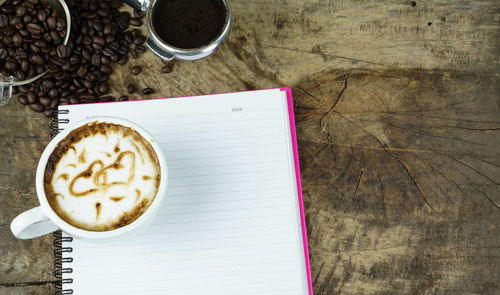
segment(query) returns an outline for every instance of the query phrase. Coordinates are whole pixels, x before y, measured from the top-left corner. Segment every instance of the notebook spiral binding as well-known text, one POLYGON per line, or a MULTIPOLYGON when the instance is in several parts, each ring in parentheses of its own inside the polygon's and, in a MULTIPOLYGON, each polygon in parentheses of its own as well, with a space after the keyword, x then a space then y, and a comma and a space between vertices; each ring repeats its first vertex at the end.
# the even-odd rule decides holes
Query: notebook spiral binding
MULTIPOLYGON (((66 286, 74 282, 72 278, 63 279, 63 274, 73 273, 73 269, 69 267, 62 267, 73 262, 73 258, 69 257, 63 257, 63 253, 70 253, 74 250, 66 245, 74 240, 72 237, 63 237, 62 232, 59 230, 53 233, 54 239, 53 244, 56 249, 54 251, 54 276, 58 279, 55 285, 56 290, 55 295, 66 295, 73 294, 73 289, 65 289, 66 286), (63 247, 63 243, 65 243, 65 247, 63 247)), ((59 132, 63 130, 60 125, 69 123, 69 119, 59 119, 57 115, 64 114, 68 114, 69 110, 59 110, 52 113, 50 117, 50 126, 51 136, 55 137, 59 132)))
POLYGON ((66 119, 60 119, 59 120, 58 115, 63 114, 68 114, 70 110, 57 110, 50 115, 50 128, 51 136, 52 138, 56 136, 59 132, 63 130, 59 125, 64 124, 68 124, 70 120, 66 119))

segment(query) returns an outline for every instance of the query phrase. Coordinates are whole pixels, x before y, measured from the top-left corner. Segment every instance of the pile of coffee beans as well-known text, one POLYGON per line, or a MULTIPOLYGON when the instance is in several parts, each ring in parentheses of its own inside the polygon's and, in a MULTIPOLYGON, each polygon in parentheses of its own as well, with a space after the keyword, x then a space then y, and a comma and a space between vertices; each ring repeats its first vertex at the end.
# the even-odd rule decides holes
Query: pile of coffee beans
POLYGON ((46 71, 45 65, 51 58, 54 53, 57 46, 62 44, 67 33, 66 28, 66 24, 64 16, 59 16, 57 12, 41 0, 13 0, 5 2, 0 8, 0 72, 4 77, 13 76, 18 80, 23 80, 34 77, 46 71))
POLYGON ((0 72, 6 76, 13 75, 19 80, 47 71, 43 77, 28 85, 17 87, 19 102, 38 112, 44 112, 48 117, 60 104, 71 104, 117 100, 109 95, 110 87, 108 80, 113 72, 112 63, 122 65, 128 63, 129 55, 134 59, 147 50, 143 44, 146 39, 139 30, 128 30, 130 23, 142 25, 141 12, 135 12, 133 17, 127 11, 119 12, 122 0, 66 0, 71 13, 72 24, 69 41, 66 46, 62 44, 67 32, 63 16, 59 16, 49 6, 46 0, 7 0, 0 8, 0 72))

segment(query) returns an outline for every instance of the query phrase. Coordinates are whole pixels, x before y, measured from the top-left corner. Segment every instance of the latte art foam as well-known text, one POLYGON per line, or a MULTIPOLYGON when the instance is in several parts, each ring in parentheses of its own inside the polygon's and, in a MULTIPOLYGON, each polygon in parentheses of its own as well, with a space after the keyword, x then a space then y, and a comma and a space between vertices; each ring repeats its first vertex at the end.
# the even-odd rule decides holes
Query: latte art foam
POLYGON ((160 168, 158 159, 151 145, 136 131, 128 127, 110 123, 102 123, 94 122, 74 130, 63 140, 59 144, 49 158, 46 168, 44 185, 47 198, 51 206, 58 215, 67 222, 82 229, 93 231, 105 231, 115 229, 129 224, 142 215, 152 202, 158 191, 160 179, 160 168))

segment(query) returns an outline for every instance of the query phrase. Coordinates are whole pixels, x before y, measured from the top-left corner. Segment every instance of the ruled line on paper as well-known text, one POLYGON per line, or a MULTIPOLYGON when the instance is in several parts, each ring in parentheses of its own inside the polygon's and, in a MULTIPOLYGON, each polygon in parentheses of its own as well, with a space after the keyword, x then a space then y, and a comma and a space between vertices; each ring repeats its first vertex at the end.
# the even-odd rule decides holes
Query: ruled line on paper
MULTIPOLYGON (((180 224, 199 223, 203 222, 220 221, 234 220, 234 218, 230 217, 232 218, 226 218, 210 219, 200 220, 189 222, 190 221, 172 222, 163 222, 161 223, 159 222, 151 224, 150 226, 158 226, 170 224, 180 224)), ((259 218, 272 217, 289 216, 289 212, 285 214, 279 214, 255 216, 241 217, 237 218, 240 219, 252 219, 259 218)))
POLYGON ((203 186, 216 185, 225 184, 246 183, 269 182, 270 181, 284 180, 289 178, 285 178, 282 177, 278 178, 264 179, 246 180, 230 181, 220 182, 216 182, 198 183, 192 184, 174 185, 170 185, 171 188, 180 187, 190 187, 203 186))
POLYGON ((176 170, 189 169, 208 168, 219 167, 236 166, 240 166, 250 164, 260 164, 279 163, 284 161, 282 160, 276 160, 272 161, 257 161, 241 163, 227 164, 213 165, 193 166, 189 166, 177 168, 172 168, 168 170, 176 170))
MULTIPOLYGON (((224 132, 252 130, 252 131, 256 130, 265 129, 270 129, 274 128, 283 127, 281 124, 279 125, 273 125, 258 127, 235 128, 217 129, 213 129, 201 131, 192 131, 188 132, 192 135, 197 134, 203 133, 201 134, 212 133, 219 133, 224 132)), ((168 136, 175 135, 184 135, 187 133, 185 132, 170 132, 168 133, 155 133, 155 136, 158 137, 168 136)))
MULTIPOLYGON (((224 277, 231 277, 248 276, 260 274, 279 274, 291 272, 295 272, 295 270, 284 269, 286 270, 263 271, 257 272, 241 272, 229 274, 224 274, 224 277)), ((168 270, 164 271, 160 270, 159 271, 137 272, 130 273, 133 274, 149 273, 162 272, 166 272, 166 273, 174 271, 182 271, 186 270, 197 269, 198 268, 186 268, 178 270, 168 270)), ((189 280, 196 279, 196 277, 190 276, 186 276, 184 277, 174 277, 175 281, 189 280)), ((113 282, 112 278, 116 278, 120 279, 120 276, 112 276, 108 275, 105 279, 109 282, 113 282)), ((159 280, 142 280, 140 284, 145 284, 157 282, 159 280)), ((206 276, 203 276, 203 279, 210 279, 220 277, 220 275, 210 275, 206 276)), ((250 266, 261 265, 266 263, 260 264, 249 264, 250 266)), ((131 284, 136 284, 136 282, 128 282, 131 284)), ((277 263, 281 261, 270 261, 277 263)), ((247 265, 242 265, 245 266, 247 265)))
POLYGON ((267 137, 276 137, 281 135, 283 134, 270 134, 262 135, 264 134, 261 134, 253 136, 233 137, 216 138, 204 139, 185 140, 175 141, 171 141, 159 142, 160 145, 174 144, 181 143, 198 142, 202 142, 204 143, 214 141, 219 142, 228 140, 232 140, 253 139, 261 139, 267 137))
POLYGON ((281 189, 288 188, 288 186, 280 186, 276 187, 267 188, 255 189, 245 189, 239 190, 219 191, 212 191, 206 192, 208 191, 192 193, 175 194, 174 197, 184 196, 201 195, 210 194, 208 195, 215 194, 231 193, 246 192, 252 192, 263 191, 276 190, 281 189))
POLYGON ((180 126, 188 126, 199 125, 214 124, 221 123, 228 124, 232 124, 242 122, 248 122, 257 121, 261 122, 265 120, 271 120, 280 119, 280 117, 278 116, 273 116, 275 117, 257 118, 250 119, 234 120, 213 121, 204 122, 192 123, 168 124, 156 125, 153 124, 149 125, 148 124, 148 128, 167 128, 175 126, 177 127, 180 126))
MULTIPOLYGON (((226 154, 222 156, 219 155, 217 156, 198 157, 192 158, 191 157, 185 158, 169 158, 168 161, 169 163, 175 161, 187 161, 198 160, 207 159, 226 158, 233 157, 244 156, 248 155, 248 152, 240 154, 226 154)), ((277 154, 281 155, 284 153, 280 152, 264 152, 262 153, 251 153, 256 156, 269 155, 277 154)))
MULTIPOLYGON (((291 232, 283 232, 279 233, 260 234, 248 235, 237 235, 229 236, 223 237, 225 236, 214 238, 184 239, 180 239, 173 241, 169 241, 169 243, 181 243, 188 242, 209 241, 216 240, 218 241, 228 239, 250 238, 261 237, 272 236, 287 235, 291 232)), ((96 246, 90 246, 86 248, 88 249, 97 249, 112 248, 116 248, 116 245, 100 245, 96 246)), ((143 244, 142 240, 140 243, 134 243, 136 244, 131 243, 127 244, 128 246, 141 245, 143 244)))
MULTIPOLYGON (((167 269, 169 270, 161 269, 156 270, 138 271, 134 271, 128 270, 126 275, 135 275, 143 273, 151 274, 152 275, 159 272, 163 273, 176 272, 186 271, 193 270, 213 269, 222 268, 233 267, 235 264, 224 265, 207 267, 191 267, 187 268, 167 269)), ((239 266, 251 266, 268 265, 274 263, 286 262, 282 259, 280 260, 272 260, 264 262, 258 263, 254 263, 242 264, 239 266)), ((115 277, 120 278, 120 276, 113 276, 112 274, 108 274, 105 279, 109 282, 111 278, 115 277)), ((157 280, 141 280, 141 283, 144 284, 153 282, 157 282, 157 280)), ((81 277, 82 278, 93 276, 93 274, 82 274, 81 277)), ((136 282, 129 282, 132 284, 136 284, 136 282)))
MULTIPOLYGON (((219 210, 215 210, 195 211, 190 211, 175 213, 167 212, 169 213, 159 213, 158 216, 169 216, 173 215, 192 214, 199 214, 208 213, 225 212, 229 210, 225 209, 221 209, 219 210)), ((280 205, 268 206, 247 207, 243 208, 244 207, 236 208, 231 208, 230 211, 242 211, 246 210, 263 209, 277 208, 281 208, 286 207, 281 204, 280 205)))
MULTIPOLYGON (((172 150, 164 149, 166 153, 173 152, 178 152, 193 151, 212 150, 218 150, 232 148, 230 149, 237 148, 264 146, 272 146, 283 143, 283 141, 278 141, 280 142, 275 142, 263 144, 255 144, 240 146, 242 145, 231 146, 217 147, 205 148, 201 148, 195 147, 191 149, 172 150)), ((159 145, 162 147, 166 146, 165 145, 160 143, 159 145)))
MULTIPOLYGON (((267 242, 263 243, 259 243, 247 244, 235 246, 211 247, 204 247, 194 248, 187 250, 179 250, 171 251, 168 253, 177 253, 186 252, 190 253, 195 252, 202 250, 209 250, 232 249, 240 249, 245 247, 264 246, 284 245, 288 245, 291 243, 288 241, 284 242, 275 242, 271 243, 267 242)), ((124 253, 107 253, 103 256, 99 256, 93 255, 93 258, 100 257, 110 257, 114 256, 117 257, 121 257, 124 255, 149 255, 163 253, 166 251, 162 249, 158 251, 136 252, 131 252, 123 254, 124 253)))
MULTIPOLYGON (((230 112, 224 111, 226 112, 206 113, 200 113, 188 115, 168 115, 168 118, 172 118, 177 117, 187 118, 191 117, 199 119, 200 116, 209 115, 227 115, 231 114, 238 115, 235 113, 230 112)), ((150 117, 133 117, 134 120, 149 120, 156 121, 159 119, 163 119, 166 117, 164 116, 152 116, 150 117)), ((279 110, 282 108, 267 108, 266 109, 262 109, 248 110, 244 112, 246 113, 254 113, 272 111, 279 110)))
POLYGON ((232 199, 228 199, 212 201, 203 201, 189 202, 173 203, 169 203, 168 205, 169 207, 176 206, 194 205, 203 204, 221 203, 236 202, 244 201, 265 200, 282 200, 289 199, 289 196, 281 196, 277 197, 259 198, 254 198, 232 199))
MULTIPOLYGON (((131 266, 136 264, 143 265, 149 263, 163 263, 183 261, 203 260, 218 259, 222 257, 219 255, 214 255, 206 257, 197 257, 170 259, 160 259, 156 258, 148 260, 143 260, 134 262, 114 263, 113 266, 131 266)), ((245 257, 258 256, 262 257, 264 255, 290 254, 294 254, 297 252, 295 251, 286 251, 262 252, 247 254, 228 255, 224 255, 224 258, 230 258, 245 257)), ((81 265, 82 268, 90 269, 95 268, 100 268, 103 266, 94 263, 87 265, 81 265)))
MULTIPOLYGON (((186 288, 182 288, 172 289, 170 288, 167 290, 172 291, 190 290, 193 289, 203 289, 216 287, 231 286, 240 286, 243 288, 244 285, 248 285, 251 286, 258 283, 265 283, 267 284, 272 283, 297 282, 294 280, 290 279, 286 279, 284 280, 276 280, 272 281, 266 280, 254 281, 248 282, 244 284, 239 283, 229 284, 225 284, 209 285, 193 287, 186 288)), ((141 288, 141 292, 160 291, 164 291, 164 289, 163 288, 157 289, 151 289, 149 290, 141 288)), ((120 293, 123 294, 136 294, 136 291, 129 292, 125 291, 125 293, 120 293)))
POLYGON ((197 177, 214 176, 234 175, 249 174, 261 173, 274 172, 282 172, 287 170, 285 169, 271 169, 267 170, 257 170, 249 171, 234 173, 225 173, 205 174, 191 174, 188 176, 177 176, 169 177, 169 179, 178 179, 193 178, 197 177))
POLYGON ((290 223, 278 223, 274 224, 256 225, 248 226, 226 227, 220 228, 214 227, 209 228, 211 229, 188 230, 168 231, 163 231, 160 233, 155 232, 151 233, 147 232, 143 233, 140 233, 139 236, 149 236, 154 235, 152 236, 159 235, 164 234, 164 235, 168 234, 177 233, 193 233, 212 232, 217 231, 217 232, 225 230, 232 230, 256 228, 274 227, 279 226, 284 226, 293 225, 290 223))

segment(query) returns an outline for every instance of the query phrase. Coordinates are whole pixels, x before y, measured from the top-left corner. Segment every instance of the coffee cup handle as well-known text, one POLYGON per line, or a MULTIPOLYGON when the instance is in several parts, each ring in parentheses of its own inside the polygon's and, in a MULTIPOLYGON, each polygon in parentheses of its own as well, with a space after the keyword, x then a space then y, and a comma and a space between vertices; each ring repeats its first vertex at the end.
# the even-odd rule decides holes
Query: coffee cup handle
POLYGON ((15 237, 21 239, 30 239, 44 235, 52 232, 57 230, 58 228, 54 223, 50 221, 48 217, 43 213, 40 206, 31 209, 20 214, 12 221, 11 226, 11 230, 15 237))

